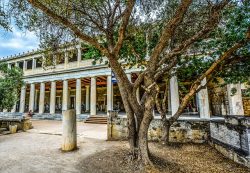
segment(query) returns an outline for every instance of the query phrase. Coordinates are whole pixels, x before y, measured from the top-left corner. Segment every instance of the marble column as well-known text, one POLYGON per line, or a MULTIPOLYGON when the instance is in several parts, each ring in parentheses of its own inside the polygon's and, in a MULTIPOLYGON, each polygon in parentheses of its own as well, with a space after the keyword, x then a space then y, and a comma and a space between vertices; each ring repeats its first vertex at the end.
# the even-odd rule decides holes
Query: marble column
POLYGON ((85 86, 86 88, 86 104, 85 105, 86 109, 85 107, 87 113, 88 111, 89 113, 90 107, 90 103, 89 105, 90 97, 90 86, 89 85, 85 86))
POLYGON ((79 67, 80 66, 81 58, 81 48, 77 48, 77 66, 79 67))
POLYGON ((63 115, 61 116, 63 117, 62 122, 62 148, 60 148, 64 151, 72 151, 76 149, 77 147, 77 131, 76 118, 76 114, 75 110, 67 110, 62 112, 63 115))
POLYGON ((40 84, 40 89, 39 104, 39 112, 40 114, 44 113, 45 103, 44 104, 45 98, 45 83, 43 82, 41 83, 40 84))
POLYGON ((19 111, 20 113, 24 113, 25 107, 25 103, 26 89, 26 85, 24 85, 23 87, 22 85, 21 91, 20 100, 20 104, 19 111))
POLYGON ((109 110, 113 110, 113 97, 112 99, 113 93, 112 95, 113 87, 112 80, 112 76, 107 76, 107 114, 109 110))
POLYGON ((38 94, 39 90, 35 90, 35 97, 34 101, 35 99, 34 104, 34 111, 36 111, 38 107, 38 94))
POLYGON ((56 81, 52 81, 51 83, 50 98, 50 114, 55 114, 55 110, 56 96, 56 81))
POLYGON ((32 83, 30 85, 30 92, 29 107, 29 111, 32 110, 30 111, 34 112, 34 106, 35 92, 35 85, 36 84, 32 83))
POLYGON ((136 91, 136 97, 139 104, 141 100, 139 99, 141 99, 140 96, 140 87, 138 87, 136 91))
POLYGON ((63 94, 62 109, 63 111, 68 110, 69 105, 68 104, 68 92, 69 94, 68 89, 68 82, 69 81, 65 80, 63 82, 63 94))
POLYGON ((12 108, 11 111, 13 113, 17 112, 16 111, 16 103, 15 103, 12 108))
POLYGON ((96 77, 91 77, 91 98, 90 111, 90 115, 96 115, 96 77))
MULTIPOLYGON (((210 117, 210 110, 209 106, 208 91, 206 86, 205 88, 200 90, 197 94, 199 110, 200 118, 207 119, 211 118, 210 117)), ((207 85, 206 84, 206 78, 201 81, 201 86, 207 85)))
POLYGON ((32 69, 33 71, 36 67, 36 59, 34 57, 32 60, 32 69))
POLYGON ((68 53, 69 52, 65 51, 65 55, 64 68, 66 69, 68 66, 68 53))
POLYGON ((173 76, 172 78, 171 76, 170 83, 170 89, 171 105, 171 110, 173 116, 177 111, 179 107, 179 96, 178 85, 177 76, 173 76))
POLYGON ((171 112, 171 97, 170 90, 170 86, 168 86, 168 113, 171 112))
POLYGON ((77 116, 79 114, 81 114, 81 79, 76 79, 76 112, 77 116))
POLYGON ((129 81, 132 82, 132 78, 131 73, 128 73, 126 74, 129 81))
POLYGON ((27 61, 24 60, 23 63, 23 70, 24 72, 27 68, 27 61))
POLYGON ((242 101, 241 84, 239 83, 237 84, 228 84, 227 87, 227 92, 229 104, 229 114, 232 115, 244 115, 243 103, 242 101), (236 93, 232 94, 232 89, 236 89, 236 93))

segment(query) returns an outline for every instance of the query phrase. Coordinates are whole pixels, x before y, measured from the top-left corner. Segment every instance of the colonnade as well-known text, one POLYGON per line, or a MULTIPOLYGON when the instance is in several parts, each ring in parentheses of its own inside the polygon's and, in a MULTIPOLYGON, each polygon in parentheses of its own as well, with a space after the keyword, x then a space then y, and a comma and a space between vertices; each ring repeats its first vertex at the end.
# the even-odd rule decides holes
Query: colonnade
MULTIPOLYGON (((85 105, 86 111, 90 111, 90 115, 96 115, 97 111, 96 109, 97 101, 97 85, 96 78, 98 77, 91 77, 91 80, 90 85, 85 85, 86 91, 85 105)), ((81 92, 82 88, 81 78, 77 78, 76 81, 76 85, 75 104, 76 114, 81 114, 82 96, 81 92)), ((62 101, 62 111, 64 110, 68 110, 70 105, 69 104, 69 86, 68 81, 70 80, 63 80, 62 101)), ((50 90, 50 106, 49 110, 50 114, 55 114, 56 102, 56 81, 51 81, 50 84, 51 89, 50 90)), ((112 95, 113 89, 113 84, 111 80, 111 75, 107 77, 107 110, 112 110, 113 108, 113 98, 112 100, 113 93, 112 95)), ((39 111, 38 109, 39 114, 40 114, 44 113, 45 109, 45 82, 41 82, 40 84, 39 82, 40 87, 39 106, 39 111)), ((35 83, 30 83, 29 107, 29 111, 30 111, 34 112, 35 108, 35 83)), ((25 109, 25 105, 26 93, 27 85, 25 85, 21 88, 20 101, 19 113, 24 113, 25 109)))
MULTIPOLYGON (((236 115, 243 115, 244 113, 242 103, 242 99, 241 95, 240 84, 233 85, 231 84, 227 86, 228 94, 229 106, 230 110, 229 114, 236 115), (237 87, 237 92, 233 96, 229 93, 231 89, 237 87)), ((85 110, 91 114, 89 115, 97 115, 97 108, 96 110, 97 103, 97 85, 96 76, 91 77, 90 84, 85 86, 86 91, 85 106, 85 110)), ((208 95, 208 91, 206 87, 203 87, 197 94, 196 99, 200 118, 209 119, 211 115, 209 102, 208 95)), ((170 79, 169 98, 169 109, 172 115, 174 115, 178 109, 180 103, 177 78, 178 77, 174 76, 170 79)), ((76 85, 75 104, 76 114, 81 114, 82 93, 82 88, 81 77, 76 79, 76 85)), ((108 74, 106 83, 107 85, 107 91, 106 102, 107 110, 113 110, 113 89, 112 76, 108 74)), ((49 114, 55 114, 56 102, 56 81, 50 81, 50 101, 49 114)), ((62 103, 62 110, 66 110, 69 109, 69 97, 68 80, 63 80, 62 103)), ((40 82, 40 90, 38 111, 41 115, 45 110, 45 82, 40 82)), ((35 83, 30 83, 29 108, 34 113, 35 105, 35 83)), ((24 85, 21 90, 19 112, 24 113, 25 109, 26 85, 24 85)), ((201 83, 201 85, 206 85, 206 80, 205 78, 201 83)), ((138 90, 137 99, 140 100, 139 88, 138 90)), ((127 74, 128 79, 131 81, 131 74, 127 74)), ((11 112, 15 112, 15 105, 11 111, 11 112)))
MULTIPOLYGON (((11 68, 12 65, 15 65, 17 68, 21 62, 23 63, 22 68, 23 71, 26 71, 28 67, 27 63, 28 61, 32 61, 32 63, 30 69, 31 70, 35 70, 37 67, 37 65, 36 65, 38 61, 42 61, 38 58, 44 59, 44 55, 40 54, 42 55, 40 55, 36 57, 34 57, 30 59, 25 59, 20 61, 20 60, 15 62, 9 63, 8 64, 8 68, 11 68)), ((78 45, 76 48, 77 52, 76 55, 77 53, 77 58, 75 62, 77 62, 76 65, 76 67, 80 67, 80 62, 82 61, 81 56, 81 47, 78 45)), ((67 67, 69 63, 69 52, 65 51, 64 54, 64 68, 68 68, 67 67)), ((53 64, 54 62, 56 66, 56 61, 54 56, 53 59, 53 64)), ((44 66, 43 65, 42 63, 40 67, 44 66)))

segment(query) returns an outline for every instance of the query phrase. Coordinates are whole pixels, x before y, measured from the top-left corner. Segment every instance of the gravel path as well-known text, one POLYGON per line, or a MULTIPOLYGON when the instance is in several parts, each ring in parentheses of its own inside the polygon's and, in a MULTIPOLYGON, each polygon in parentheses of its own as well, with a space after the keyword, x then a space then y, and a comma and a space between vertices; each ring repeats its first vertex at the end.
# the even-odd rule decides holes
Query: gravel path
POLYGON ((80 123, 78 123, 78 143, 79 149, 73 152, 63 153, 60 151, 61 137, 61 121, 34 121, 33 123, 34 129, 25 132, 10 135, 0 136, 0 173, 73 173, 118 172, 164 172, 168 173, 172 172, 199 173, 204 173, 208 172, 217 173, 230 172, 241 173, 250 172, 247 168, 234 163, 227 159, 210 147, 206 145, 194 145, 188 144, 182 145, 178 145, 171 147, 162 147, 160 144, 150 143, 150 149, 154 156, 156 165, 156 169, 138 170, 138 165, 133 164, 129 161, 127 153, 128 149, 128 146, 126 142, 109 142, 105 141, 106 137, 106 125, 95 125, 80 123))

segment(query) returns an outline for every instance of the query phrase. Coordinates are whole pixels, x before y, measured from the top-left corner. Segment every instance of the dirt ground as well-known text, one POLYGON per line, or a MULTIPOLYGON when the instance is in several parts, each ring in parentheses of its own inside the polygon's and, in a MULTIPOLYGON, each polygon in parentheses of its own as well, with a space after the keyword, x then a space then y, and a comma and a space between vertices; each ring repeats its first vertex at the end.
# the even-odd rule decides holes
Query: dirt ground
POLYGON ((155 164, 155 168, 148 168, 145 170, 141 170, 138 164, 133 164, 127 155, 128 147, 127 142, 117 142, 105 141, 106 137, 106 125, 95 125, 78 123, 78 143, 79 149, 73 152, 66 153, 60 152, 61 136, 61 121, 33 121, 34 129, 27 132, 19 133, 11 135, 0 136, 0 173, 11 173, 15 172, 24 173, 101 173, 140 172, 193 173, 242 173, 250 172, 250 170, 225 158, 215 150, 207 145, 197 145, 187 144, 164 147, 157 143, 150 143, 150 150, 155 164))

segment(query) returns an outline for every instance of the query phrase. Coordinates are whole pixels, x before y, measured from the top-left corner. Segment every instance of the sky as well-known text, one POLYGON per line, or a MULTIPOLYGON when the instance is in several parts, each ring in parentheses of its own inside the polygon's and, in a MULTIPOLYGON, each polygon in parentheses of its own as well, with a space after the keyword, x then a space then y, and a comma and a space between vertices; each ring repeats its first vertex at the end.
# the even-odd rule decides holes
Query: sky
POLYGON ((8 32, 6 31, 0 30, 0 59, 4 58, 8 56, 17 54, 25 52, 30 51, 33 49, 37 49, 39 44, 39 40, 38 39, 35 35, 34 33, 27 31, 22 31, 17 28, 14 26, 12 26, 12 32, 8 32))

